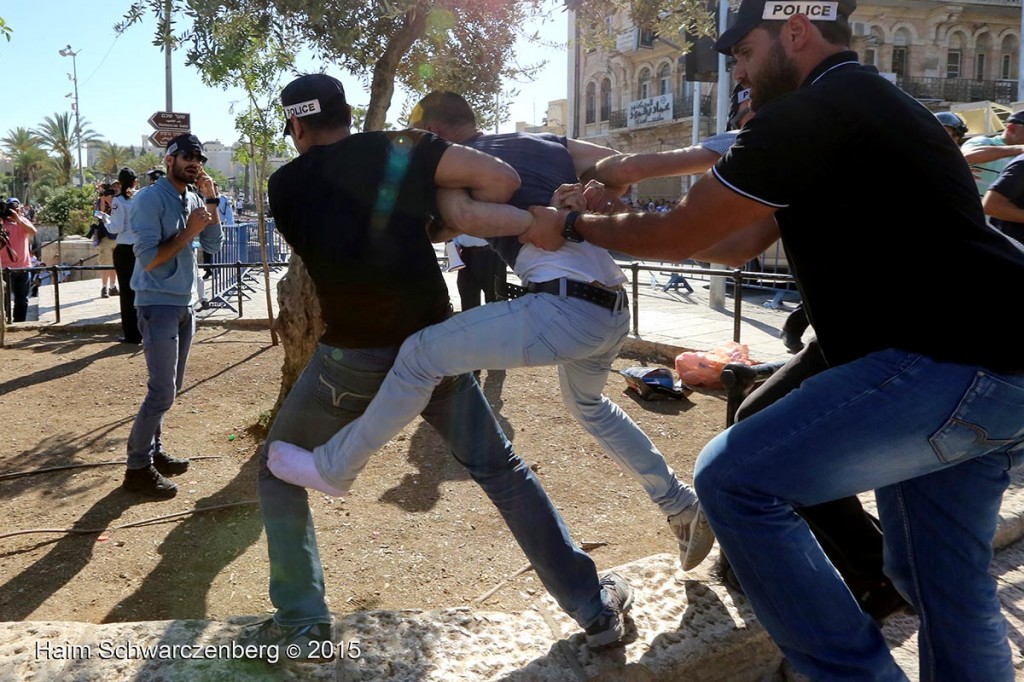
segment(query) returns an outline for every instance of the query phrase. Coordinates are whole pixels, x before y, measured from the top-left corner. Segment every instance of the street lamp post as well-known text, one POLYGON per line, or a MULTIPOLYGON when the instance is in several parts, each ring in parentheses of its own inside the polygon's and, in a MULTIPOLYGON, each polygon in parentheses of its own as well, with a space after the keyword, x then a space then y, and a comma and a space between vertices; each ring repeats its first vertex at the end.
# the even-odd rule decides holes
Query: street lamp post
POLYGON ((81 131, 79 105, 79 100, 77 86, 77 73, 76 56, 81 50, 77 52, 73 51, 69 43, 65 48, 59 50, 60 56, 65 57, 71 56, 73 64, 73 72, 72 77, 74 89, 74 101, 73 105, 76 123, 75 130, 75 134, 77 145, 77 149, 79 173, 79 186, 84 188, 84 171, 82 162, 81 141, 81 131))

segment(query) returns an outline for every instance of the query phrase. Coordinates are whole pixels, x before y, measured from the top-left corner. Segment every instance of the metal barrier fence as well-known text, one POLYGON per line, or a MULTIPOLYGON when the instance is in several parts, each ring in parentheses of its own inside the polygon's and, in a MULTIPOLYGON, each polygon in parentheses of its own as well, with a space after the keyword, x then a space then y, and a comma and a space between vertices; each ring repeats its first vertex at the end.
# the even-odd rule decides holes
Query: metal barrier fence
MULTIPOLYGON (((784 293, 791 290, 794 283, 793 276, 786 274, 748 271, 741 269, 718 269, 696 265, 690 266, 674 266, 634 262, 619 264, 631 277, 632 334, 639 336, 640 286, 646 272, 653 285, 658 274, 677 275, 698 281, 709 281, 713 277, 724 277, 734 287, 733 292, 740 292, 745 288, 756 287, 776 291, 775 306, 780 302, 784 293)), ((260 273, 261 262, 216 262, 199 266, 211 269, 210 281, 226 284, 226 288, 220 289, 210 301, 211 306, 218 305, 230 308, 240 319, 243 315, 243 301, 249 299, 248 292, 253 290, 249 283, 260 273)), ((48 272, 54 287, 55 322, 61 323, 59 271, 92 270, 108 269, 102 266, 50 266, 27 269, 31 272, 48 272)), ((735 294, 733 313, 733 341, 740 342, 743 296, 735 294)), ((247 226, 237 226, 236 234, 249 238, 251 229, 247 226)), ((245 241, 246 250, 233 251, 238 256, 251 253, 252 241, 245 241)), ((267 263, 273 269, 287 266, 287 261, 280 260, 267 263)), ((277 244, 273 253, 281 257, 284 250, 277 244)), ((443 257, 437 260, 443 268, 448 262, 443 257)), ((10 323, 10 310, 5 317, 10 323)), ((6 277, 9 270, 5 269, 2 274, 6 277)), ((259 253, 257 240, 255 253, 259 253)))
MULTIPOLYGON (((201 268, 203 272, 198 281, 201 304, 205 307, 225 307, 241 315, 242 301, 247 299, 254 289, 251 284, 260 266, 260 243, 257 223, 247 222, 224 227, 225 243, 216 254, 203 254, 201 268), (238 308, 231 304, 232 298, 238 302, 238 308), (208 285, 210 289, 210 296, 206 290, 208 285)), ((266 225, 267 258, 272 270, 286 264, 291 252, 290 247, 277 231, 273 220, 267 220, 266 225)))

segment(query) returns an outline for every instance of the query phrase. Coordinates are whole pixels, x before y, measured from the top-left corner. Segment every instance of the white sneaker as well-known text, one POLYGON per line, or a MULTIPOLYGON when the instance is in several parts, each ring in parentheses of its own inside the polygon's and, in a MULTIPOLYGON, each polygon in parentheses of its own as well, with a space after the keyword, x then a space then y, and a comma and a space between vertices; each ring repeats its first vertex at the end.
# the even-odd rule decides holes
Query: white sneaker
POLYGON ((699 502, 668 518, 671 529, 678 539, 682 569, 688 571, 699 565, 709 554, 713 546, 715 538, 701 507, 699 502))

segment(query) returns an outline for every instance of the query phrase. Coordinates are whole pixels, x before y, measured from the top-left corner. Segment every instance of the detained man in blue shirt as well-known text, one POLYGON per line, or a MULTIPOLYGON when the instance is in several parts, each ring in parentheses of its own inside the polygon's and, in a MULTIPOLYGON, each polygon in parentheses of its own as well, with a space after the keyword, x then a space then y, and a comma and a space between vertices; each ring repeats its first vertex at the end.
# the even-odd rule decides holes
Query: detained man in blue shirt
POLYGON ((196 260, 191 244, 197 236, 204 251, 218 252, 225 240, 217 208, 220 201, 217 186, 203 168, 206 159, 200 141, 192 134, 183 134, 170 141, 165 158, 167 173, 134 200, 131 225, 136 234, 134 249, 136 264, 131 280, 148 372, 147 392, 133 425, 127 445, 127 469, 123 485, 125 489, 154 497, 169 498, 176 494, 177 486, 165 476, 185 473, 190 461, 169 456, 162 448, 161 433, 164 415, 170 408, 183 382, 186 363, 195 329, 193 304, 196 300, 196 260))

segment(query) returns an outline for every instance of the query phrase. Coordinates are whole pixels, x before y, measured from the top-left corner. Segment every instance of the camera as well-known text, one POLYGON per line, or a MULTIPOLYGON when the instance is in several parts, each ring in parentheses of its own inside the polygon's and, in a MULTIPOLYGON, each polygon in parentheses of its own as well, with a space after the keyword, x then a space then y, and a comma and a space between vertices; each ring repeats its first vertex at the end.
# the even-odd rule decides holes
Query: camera
POLYGON ((14 216, 15 210, 15 206, 11 204, 6 204, 0 205, 0 219, 6 219, 14 216))
POLYGON ((10 234, 4 229, 0 228, 0 247, 6 247, 10 245, 10 234))

